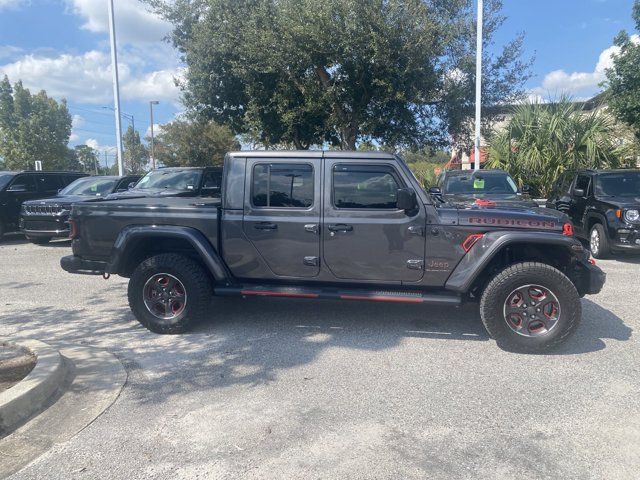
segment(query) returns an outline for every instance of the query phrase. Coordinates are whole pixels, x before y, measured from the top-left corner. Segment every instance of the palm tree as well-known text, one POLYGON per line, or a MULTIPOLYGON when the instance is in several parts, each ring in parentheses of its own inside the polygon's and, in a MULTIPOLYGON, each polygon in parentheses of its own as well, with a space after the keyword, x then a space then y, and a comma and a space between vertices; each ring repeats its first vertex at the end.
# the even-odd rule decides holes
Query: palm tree
POLYGON ((595 168, 616 167, 621 165, 622 158, 615 141, 615 121, 603 111, 584 111, 582 105, 563 97, 559 101, 551 103, 532 102, 515 106, 507 127, 493 135, 490 141, 488 168, 506 169, 521 184, 529 184, 536 195, 546 196, 557 178, 566 171, 575 171, 582 168, 595 168))

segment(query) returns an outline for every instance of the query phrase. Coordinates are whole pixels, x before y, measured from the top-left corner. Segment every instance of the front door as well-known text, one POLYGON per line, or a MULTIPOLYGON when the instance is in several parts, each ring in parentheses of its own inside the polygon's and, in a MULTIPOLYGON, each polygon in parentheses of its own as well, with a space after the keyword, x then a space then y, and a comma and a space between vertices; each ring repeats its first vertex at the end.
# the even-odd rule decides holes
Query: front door
POLYGON ((568 214, 577 231, 576 233, 582 237, 585 237, 589 234, 585 230, 584 220, 588 197, 591 193, 591 181, 590 176, 583 174, 579 174, 576 179, 571 195, 571 199, 568 211, 568 214), (583 195, 577 195, 575 190, 582 190, 583 195))
POLYGON ((7 223, 13 227, 17 227, 22 203, 28 200, 40 198, 43 194, 39 194, 35 180, 32 175, 17 175, 14 179, 8 186, 5 192, 6 204, 6 211, 7 223))
POLYGON ((391 163, 330 159, 325 159, 324 220, 323 224, 324 260, 328 268, 337 279, 389 282, 417 282, 423 277, 425 250, 424 230, 426 221, 424 205, 419 205, 416 211, 408 213, 397 208, 397 191, 409 184, 407 178, 391 163))
POLYGON ((296 277, 300 278, 317 276, 319 272, 320 243, 319 236, 321 203, 320 186, 320 158, 282 160, 266 158, 262 159, 247 160, 247 183, 244 188, 251 193, 245 196, 243 227, 244 233, 275 277, 296 277))

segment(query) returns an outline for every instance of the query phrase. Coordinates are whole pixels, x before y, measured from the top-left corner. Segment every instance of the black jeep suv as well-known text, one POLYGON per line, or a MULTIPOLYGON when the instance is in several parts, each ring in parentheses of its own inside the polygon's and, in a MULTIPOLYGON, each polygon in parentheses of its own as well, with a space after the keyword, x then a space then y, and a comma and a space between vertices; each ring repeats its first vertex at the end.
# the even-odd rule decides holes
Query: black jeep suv
POLYGON ((80 178, 63 189, 54 197, 46 199, 28 201, 23 203, 20 219, 20 229, 31 242, 41 244, 48 243, 53 237, 68 237, 69 233, 68 219, 71 209, 71 204, 79 202, 94 201, 116 192, 124 192, 128 190, 129 186, 140 179, 140 175, 132 175, 124 177, 108 176, 95 176, 80 178))
POLYGON ((80 177, 88 176, 84 173, 70 172, 34 171, 13 172, 9 171, 0 171, 0 239, 4 233, 18 230, 21 206, 24 201, 35 199, 49 198, 56 195, 60 189, 65 187, 80 177))
POLYGON ((640 170, 625 169, 627 170, 584 170, 574 174, 566 174, 557 181, 547 201, 547 207, 556 209, 568 214, 574 224, 576 236, 589 242, 592 255, 597 258, 604 258, 612 253, 623 252, 631 252, 640 253, 640 170))

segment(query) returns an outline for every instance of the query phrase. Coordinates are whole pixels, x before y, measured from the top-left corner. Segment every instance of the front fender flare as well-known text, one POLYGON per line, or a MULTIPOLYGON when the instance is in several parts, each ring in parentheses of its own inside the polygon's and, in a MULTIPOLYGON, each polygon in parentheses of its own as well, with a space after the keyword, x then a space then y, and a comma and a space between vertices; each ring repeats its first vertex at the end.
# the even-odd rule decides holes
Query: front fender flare
POLYGON ((203 233, 196 229, 190 227, 162 225, 136 225, 127 227, 121 231, 116 240, 113 247, 110 260, 107 265, 106 272, 116 274, 120 273, 126 262, 127 251, 130 246, 135 244, 137 240, 152 238, 172 238, 186 240, 195 250, 216 281, 231 283, 231 274, 223 260, 203 233))
POLYGON ((487 232, 460 261, 447 280, 445 288, 456 292, 465 293, 469 291, 474 282, 494 257, 504 248, 510 245, 525 243, 535 245, 558 245, 566 248, 571 255, 577 257, 584 254, 584 249, 578 239, 558 233, 544 232, 487 232))

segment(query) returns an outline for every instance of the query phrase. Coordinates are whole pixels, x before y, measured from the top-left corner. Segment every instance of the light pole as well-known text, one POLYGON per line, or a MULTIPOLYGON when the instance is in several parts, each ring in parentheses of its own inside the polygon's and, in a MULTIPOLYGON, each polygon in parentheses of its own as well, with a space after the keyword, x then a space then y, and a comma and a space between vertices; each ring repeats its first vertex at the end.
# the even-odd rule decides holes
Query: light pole
POLYGON ((152 167, 154 169, 156 168, 154 152, 154 124, 153 109, 153 105, 158 105, 160 101, 149 101, 150 107, 150 129, 151 127, 150 134, 150 151, 152 167))
MULTIPOLYGON (((120 112, 120 115, 128 119, 131 123, 131 125, 135 133, 135 122, 134 115, 125 113, 126 112, 120 112)), ((101 107, 104 109, 108 109, 112 111, 116 110, 112 107, 106 106, 101 107)))
POLYGON ((474 160, 474 170, 480 170, 480 146, 481 124, 481 97, 482 63, 482 40, 483 18, 483 0, 478 0, 477 25, 476 52, 476 81, 475 104, 475 123, 474 160))
POLYGON ((114 14, 113 0, 108 0, 109 20, 111 51, 112 72, 114 95, 114 106, 116 130, 116 139, 117 151, 118 169, 120 177, 124 175, 123 151, 122 144, 122 137, 120 111, 119 81, 118 76, 117 54, 116 43, 115 23, 114 14))

